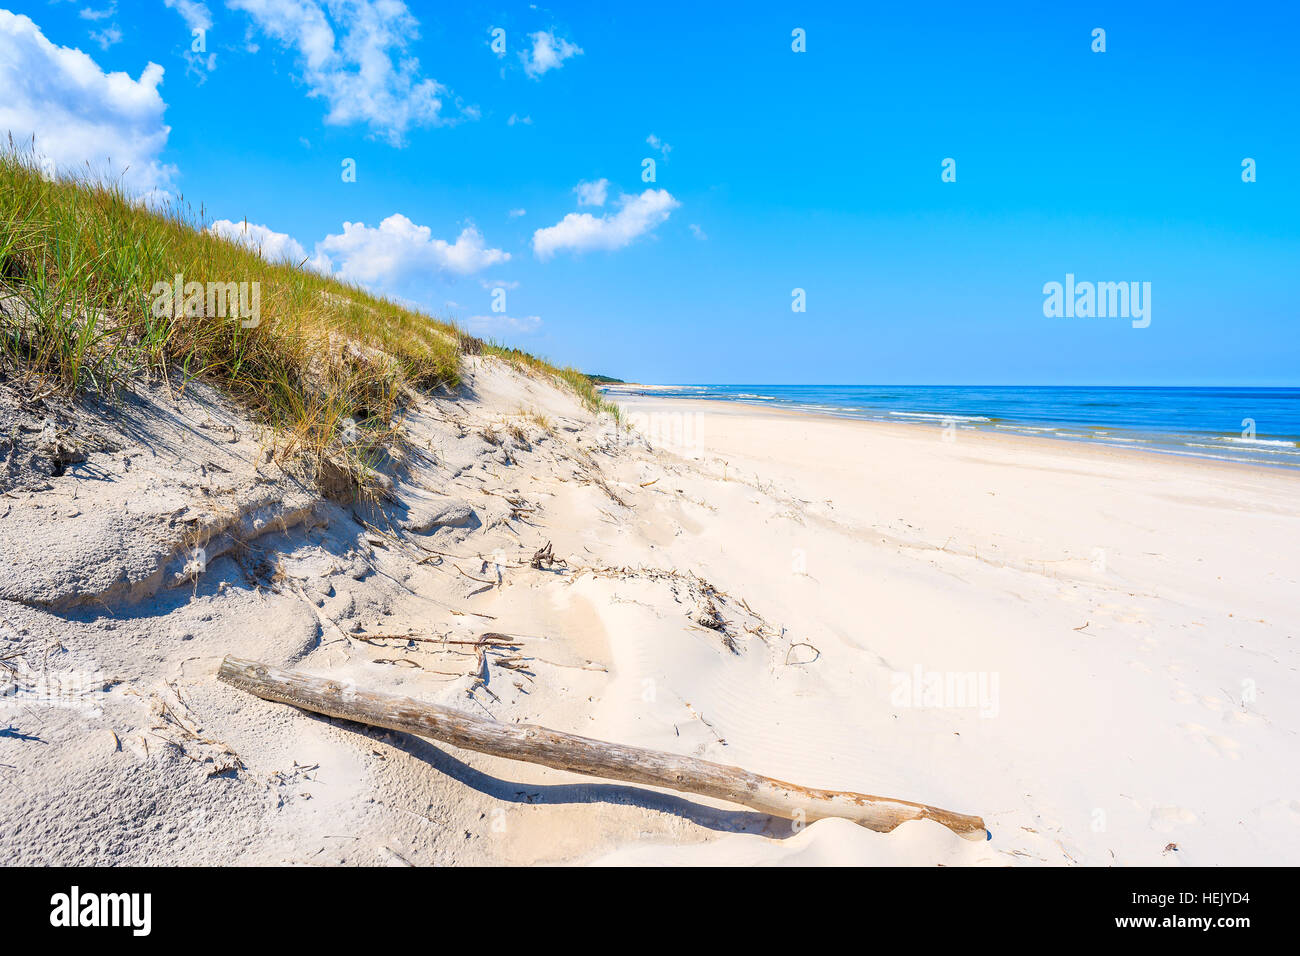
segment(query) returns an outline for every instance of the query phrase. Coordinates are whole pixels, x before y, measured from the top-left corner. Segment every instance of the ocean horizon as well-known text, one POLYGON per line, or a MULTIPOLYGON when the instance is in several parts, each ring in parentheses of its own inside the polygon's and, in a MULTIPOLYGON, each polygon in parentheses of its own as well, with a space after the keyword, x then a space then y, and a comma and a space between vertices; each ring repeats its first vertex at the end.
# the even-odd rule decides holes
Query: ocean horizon
POLYGON ((601 387, 610 395, 638 395, 722 401, 784 408, 843 418, 902 423, 930 424, 955 430, 981 430, 1142 449, 1170 454, 1285 467, 1300 467, 1300 387, 1090 386, 974 386, 675 384, 666 385, 614 384, 601 387))

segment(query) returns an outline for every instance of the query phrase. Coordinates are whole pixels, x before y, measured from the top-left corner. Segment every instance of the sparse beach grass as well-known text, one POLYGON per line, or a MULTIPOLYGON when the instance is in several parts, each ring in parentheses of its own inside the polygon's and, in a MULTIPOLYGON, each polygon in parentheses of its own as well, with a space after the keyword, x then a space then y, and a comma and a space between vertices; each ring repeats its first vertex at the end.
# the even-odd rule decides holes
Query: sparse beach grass
POLYGON ((162 377, 182 385, 193 376, 215 383, 276 431, 278 454, 341 458, 360 476, 377 448, 392 440, 403 394, 408 387, 430 392, 459 385, 464 354, 493 354, 531 373, 563 381, 590 408, 611 410, 582 372, 560 368, 527 353, 477 339, 455 326, 313 271, 303 263, 270 263, 256 251, 206 231, 205 213, 178 199, 145 205, 116 185, 92 177, 48 177, 26 149, 11 142, 0 153, 0 369, 49 393, 107 392, 138 377, 162 377), (256 283, 261 297, 257 324, 242 323, 239 316, 186 316, 178 306, 159 311, 155 286, 181 276, 186 284, 256 283))

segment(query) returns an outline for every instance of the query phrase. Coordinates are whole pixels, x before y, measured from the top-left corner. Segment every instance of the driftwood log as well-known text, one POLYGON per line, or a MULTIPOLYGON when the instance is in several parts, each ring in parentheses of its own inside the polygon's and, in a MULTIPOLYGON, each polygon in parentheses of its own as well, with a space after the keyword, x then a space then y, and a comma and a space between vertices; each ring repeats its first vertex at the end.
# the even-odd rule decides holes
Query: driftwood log
POLYGON ((539 764, 576 773, 697 794, 733 802, 771 815, 806 822, 832 817, 845 818, 875 831, 888 832, 907 820, 932 819, 968 839, 981 840, 987 835, 982 818, 902 800, 850 792, 813 789, 755 774, 740 768, 664 752, 609 743, 526 724, 508 724, 472 715, 452 708, 399 696, 360 690, 346 683, 280 669, 254 661, 226 656, 218 673, 219 680, 260 698, 351 721, 427 737, 468 750, 539 764))

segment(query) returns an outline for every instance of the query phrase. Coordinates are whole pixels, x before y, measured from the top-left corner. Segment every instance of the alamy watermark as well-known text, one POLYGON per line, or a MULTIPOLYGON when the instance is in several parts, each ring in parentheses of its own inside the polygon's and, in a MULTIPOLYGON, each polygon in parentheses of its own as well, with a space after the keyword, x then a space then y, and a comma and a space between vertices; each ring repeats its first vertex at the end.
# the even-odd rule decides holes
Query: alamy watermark
POLYGON ((24 709, 36 706, 43 706, 86 711, 97 716, 99 695, 111 682, 102 671, 63 671, 33 670, 20 658, 11 661, 7 669, 0 672, 0 714, 9 708, 24 709))
POLYGON ((51 896, 50 925, 57 928, 108 927, 129 928, 136 937, 149 936, 151 931, 152 894, 147 892, 97 893, 81 891, 79 886, 73 885, 68 893, 57 893, 51 896))
POLYGON ((1067 273, 1064 282, 1049 281, 1041 288, 1044 295, 1043 316, 1051 318, 1092 318, 1132 318, 1132 328, 1147 328, 1151 322, 1151 282, 1077 282, 1073 273, 1067 273))
POLYGON ((1000 676, 998 672, 927 671, 918 663, 911 671, 899 671, 891 675, 891 705, 902 708, 977 709, 981 718, 994 718, 1000 711, 999 696, 1000 676))
POLYGON ((155 283, 151 290, 152 299, 151 312, 155 318, 181 317, 192 318, 214 318, 239 317, 242 328, 256 328, 260 323, 261 288, 259 281, 246 282, 185 282, 182 274, 176 274, 172 282, 160 281, 155 283))
POLYGON ((624 426, 638 433, 653 446, 680 453, 697 451, 701 449, 700 429, 701 417, 698 413, 683 411, 631 411, 624 415, 624 426))

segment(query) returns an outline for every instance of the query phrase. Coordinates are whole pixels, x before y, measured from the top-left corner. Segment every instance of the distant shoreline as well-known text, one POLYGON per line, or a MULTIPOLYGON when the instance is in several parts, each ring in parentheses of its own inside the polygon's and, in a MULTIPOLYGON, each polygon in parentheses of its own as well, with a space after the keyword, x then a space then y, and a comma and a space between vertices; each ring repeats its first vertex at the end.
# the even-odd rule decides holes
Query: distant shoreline
POLYGON ((1300 469, 1300 389, 1270 388, 1094 387, 768 386, 650 385, 627 383, 600 387, 609 399, 627 402, 638 399, 709 403, 806 414, 812 417, 925 426, 939 430, 948 441, 966 432, 1034 438, 1244 465, 1300 469))

